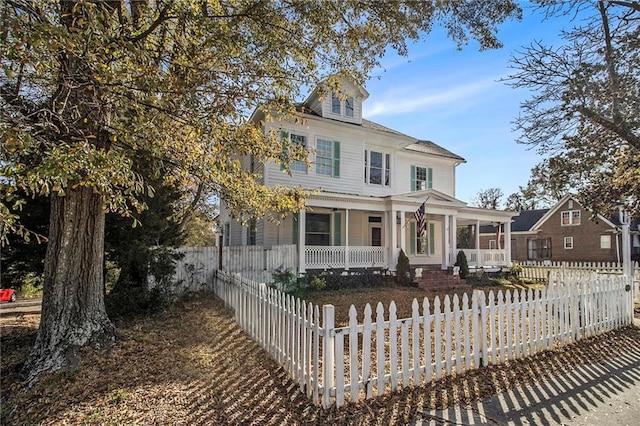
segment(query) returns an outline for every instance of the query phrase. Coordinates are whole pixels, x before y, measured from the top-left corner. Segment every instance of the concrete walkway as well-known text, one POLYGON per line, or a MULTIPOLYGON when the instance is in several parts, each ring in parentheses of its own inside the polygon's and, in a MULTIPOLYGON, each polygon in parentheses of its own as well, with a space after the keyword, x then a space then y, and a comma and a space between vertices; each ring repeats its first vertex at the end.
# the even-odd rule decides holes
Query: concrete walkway
POLYGON ((640 425, 640 348, 602 363, 585 364, 566 374, 561 375, 552 379, 520 386, 512 390, 466 407, 456 407, 446 410, 434 410, 423 413, 422 418, 416 425, 599 425, 624 426, 640 425))

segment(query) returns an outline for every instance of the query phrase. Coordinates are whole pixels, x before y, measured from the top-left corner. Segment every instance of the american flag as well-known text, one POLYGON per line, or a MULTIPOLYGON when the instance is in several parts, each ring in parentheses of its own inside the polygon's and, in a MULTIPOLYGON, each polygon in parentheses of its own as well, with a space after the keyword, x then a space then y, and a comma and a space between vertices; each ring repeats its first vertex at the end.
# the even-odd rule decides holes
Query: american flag
POLYGON ((420 237, 426 232, 425 208, 426 201, 421 204, 421 205, 415 212, 414 214, 416 219, 417 227, 417 236, 420 237))

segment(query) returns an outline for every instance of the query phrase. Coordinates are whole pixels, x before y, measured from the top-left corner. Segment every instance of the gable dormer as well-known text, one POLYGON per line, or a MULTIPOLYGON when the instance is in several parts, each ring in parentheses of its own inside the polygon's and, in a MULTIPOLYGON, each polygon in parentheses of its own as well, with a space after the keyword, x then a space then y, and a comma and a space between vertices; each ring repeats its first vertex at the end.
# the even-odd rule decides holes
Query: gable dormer
POLYGON ((324 118, 362 125, 362 103, 370 94, 362 87, 349 78, 343 78, 340 83, 338 88, 332 89, 329 85, 328 80, 324 81, 321 86, 315 89, 304 103, 304 106, 324 118))

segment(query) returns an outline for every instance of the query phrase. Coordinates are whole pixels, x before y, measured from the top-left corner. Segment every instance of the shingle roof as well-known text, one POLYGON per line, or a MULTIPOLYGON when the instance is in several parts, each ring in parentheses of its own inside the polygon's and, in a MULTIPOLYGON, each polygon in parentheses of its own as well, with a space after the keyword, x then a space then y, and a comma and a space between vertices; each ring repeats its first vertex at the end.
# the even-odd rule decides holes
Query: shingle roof
MULTIPOLYGON (((539 209, 535 210, 531 210, 521 211, 519 215, 514 217, 511 226, 511 232, 522 232, 529 231, 534 224, 537 223, 540 218, 550 210, 548 209, 539 209)), ((480 233, 495 233, 495 228, 491 225, 480 226, 480 233)))
MULTIPOLYGON (((431 141, 425 140, 419 140, 413 137, 369 120, 363 118, 361 125, 353 123, 344 122, 344 124, 349 124, 362 127, 368 129, 384 132, 410 139, 413 143, 404 148, 415 151, 455 159, 461 161, 466 161, 464 158, 442 147, 431 141), (415 144, 419 145, 420 149, 416 149, 408 148, 415 144)), ((321 116, 302 103, 296 103, 296 110, 299 112, 303 112, 307 114, 320 117, 321 116)), ((332 120, 331 118, 327 118, 328 120, 332 120)))
POLYGON ((425 140, 418 140, 417 144, 425 148, 425 152, 436 155, 446 157, 453 158, 462 161, 466 161, 464 158, 442 147, 431 141, 425 140))

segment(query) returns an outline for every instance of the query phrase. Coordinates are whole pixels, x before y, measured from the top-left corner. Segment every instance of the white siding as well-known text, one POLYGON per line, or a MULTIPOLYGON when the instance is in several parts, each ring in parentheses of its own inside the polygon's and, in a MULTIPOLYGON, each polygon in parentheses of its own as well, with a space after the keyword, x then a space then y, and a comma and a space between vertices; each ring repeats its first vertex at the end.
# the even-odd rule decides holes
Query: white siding
POLYGON ((266 182, 270 185, 301 186, 307 189, 320 189, 331 192, 346 193, 378 197, 382 197, 411 191, 411 165, 433 168, 433 189, 437 190, 451 196, 455 195, 455 160, 403 150, 402 146, 406 145, 412 140, 399 135, 388 134, 348 124, 309 117, 304 123, 271 123, 273 129, 285 128, 292 133, 306 136, 308 145, 311 150, 315 149, 318 138, 340 142, 340 177, 331 177, 317 174, 314 165, 315 157, 313 153, 308 156, 312 164, 306 173, 293 171, 291 176, 281 170, 279 165, 271 163, 266 165, 266 182), (367 184, 364 180, 364 150, 391 154, 391 186, 367 184))
POLYGON ((396 157, 396 170, 393 174, 396 180, 396 193, 411 192, 411 166, 415 165, 423 167, 429 167, 433 169, 433 189, 454 197, 455 189, 455 183, 454 179, 455 173, 455 160, 449 159, 417 154, 419 153, 401 152, 396 157))

